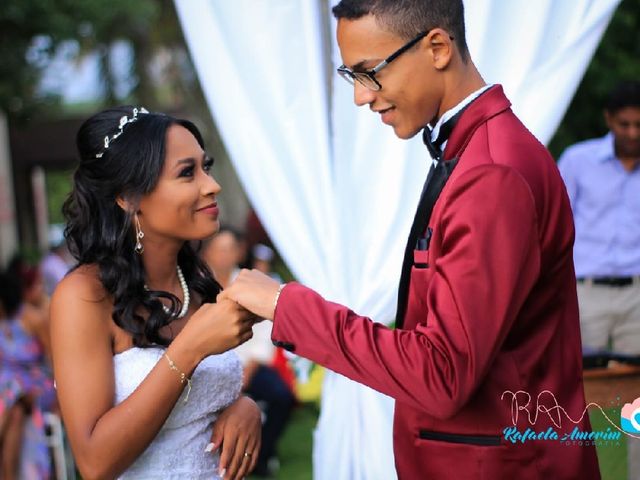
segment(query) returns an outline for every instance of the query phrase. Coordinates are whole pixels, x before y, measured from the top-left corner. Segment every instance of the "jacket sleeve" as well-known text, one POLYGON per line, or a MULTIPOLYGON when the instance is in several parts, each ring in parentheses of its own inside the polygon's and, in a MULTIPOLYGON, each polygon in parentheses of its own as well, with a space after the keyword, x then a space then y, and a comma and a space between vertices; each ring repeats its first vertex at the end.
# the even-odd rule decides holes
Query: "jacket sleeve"
POLYGON ((325 300, 314 291, 296 283, 289 284, 282 292, 276 309, 272 338, 303 356, 405 403, 421 409, 438 418, 448 418, 461 409, 481 382, 501 347, 539 274, 540 257, 535 204, 530 190, 520 175, 505 167, 490 165, 477 167, 461 175, 445 198, 439 223, 433 232, 441 235, 442 253, 435 262, 433 275, 424 292, 426 300, 423 320, 415 330, 395 330, 358 315, 346 307, 325 300))

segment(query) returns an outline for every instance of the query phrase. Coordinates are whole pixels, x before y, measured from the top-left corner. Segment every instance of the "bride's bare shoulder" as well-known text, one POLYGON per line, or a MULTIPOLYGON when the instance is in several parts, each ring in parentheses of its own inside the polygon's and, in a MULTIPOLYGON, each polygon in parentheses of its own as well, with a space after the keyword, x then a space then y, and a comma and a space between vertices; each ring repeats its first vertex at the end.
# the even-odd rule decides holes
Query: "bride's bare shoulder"
POLYGON ((99 270, 98 265, 81 265, 67 274, 58 285, 54 293, 53 300, 57 297, 67 297, 72 296, 80 300, 95 303, 101 303, 109 300, 109 295, 100 281, 99 270))
POLYGON ((98 321, 102 323, 110 321, 113 304, 112 298, 103 286, 99 276, 99 268, 95 265, 83 265, 69 272, 57 286, 51 300, 51 322, 56 322, 57 318, 81 317, 89 322, 98 321))

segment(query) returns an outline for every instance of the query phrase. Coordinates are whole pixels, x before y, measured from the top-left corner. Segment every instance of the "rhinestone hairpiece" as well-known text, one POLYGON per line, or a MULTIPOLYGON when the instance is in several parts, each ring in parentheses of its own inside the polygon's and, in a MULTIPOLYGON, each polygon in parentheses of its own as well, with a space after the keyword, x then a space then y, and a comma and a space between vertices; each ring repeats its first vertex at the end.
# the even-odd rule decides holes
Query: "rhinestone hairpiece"
POLYGON ((126 115, 122 116, 119 121, 119 128, 117 132, 113 135, 104 137, 104 150, 96 154, 96 158, 101 158, 109 147, 111 143, 117 139, 123 132, 125 126, 138 120, 138 114, 146 114, 150 113, 143 107, 138 108, 133 108, 131 118, 126 115))

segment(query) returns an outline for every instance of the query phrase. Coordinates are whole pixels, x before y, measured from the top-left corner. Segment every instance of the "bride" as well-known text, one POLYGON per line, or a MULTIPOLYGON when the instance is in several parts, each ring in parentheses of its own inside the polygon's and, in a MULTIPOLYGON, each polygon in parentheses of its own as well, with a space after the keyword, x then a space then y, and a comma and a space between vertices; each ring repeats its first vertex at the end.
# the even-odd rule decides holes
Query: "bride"
POLYGON ((241 479, 253 468, 260 446, 260 412, 254 402, 240 395, 241 366, 232 348, 250 338, 253 317, 230 300, 213 303, 220 288, 190 242, 211 236, 219 228, 216 196, 221 188, 209 174, 214 161, 204 153, 202 136, 191 122, 133 107, 118 107, 95 114, 82 125, 76 137, 80 163, 74 175, 74 187, 64 207, 67 242, 79 265, 58 285, 51 302, 52 356, 60 408, 78 467, 84 479, 124 478, 241 479))

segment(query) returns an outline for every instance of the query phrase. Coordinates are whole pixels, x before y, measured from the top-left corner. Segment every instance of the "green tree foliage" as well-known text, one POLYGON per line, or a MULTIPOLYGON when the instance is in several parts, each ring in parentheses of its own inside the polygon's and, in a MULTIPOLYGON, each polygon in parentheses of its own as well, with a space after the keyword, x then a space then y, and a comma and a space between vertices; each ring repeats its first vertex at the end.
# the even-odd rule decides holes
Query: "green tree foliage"
MULTIPOLYGON (((180 112, 199 123, 210 148, 218 159, 226 157, 214 126, 192 65, 172 0, 3 0, 0 11, 0 110, 8 115, 13 127, 32 120, 36 124, 41 118, 59 118, 65 116, 83 117, 108 106, 125 103, 143 105, 151 110, 180 112), (66 105, 53 95, 45 96, 39 90, 42 73, 62 51, 72 56, 69 61, 79 61, 87 54, 98 55, 103 95, 90 104, 66 105), (133 52, 128 83, 135 85, 126 98, 118 98, 115 87, 116 76, 111 67, 115 65, 112 46, 119 41, 126 41, 133 52), (69 40, 77 45, 78 49, 69 49, 69 40)), ((61 171, 46 167, 47 192, 50 222, 54 223, 63 222, 60 208, 70 188, 69 164, 61 171)))
POLYGON ((66 170, 48 170, 45 177, 46 183, 48 218, 50 224, 61 224, 65 222, 62 212, 62 206, 68 195, 72 184, 72 171, 66 170))
POLYGON ((113 99, 113 91, 111 87, 108 57, 109 47, 115 40, 123 38, 148 38, 150 30, 160 15, 161 2, 154 0, 82 0, 5 0, 0 11, 0 108, 14 118, 28 116, 35 108, 50 107, 55 104, 56 99, 39 95, 37 89, 41 71, 46 67, 61 42, 75 39, 83 51, 95 51, 100 52, 105 73, 107 100, 113 99))
POLYGON ((607 132, 603 116, 603 106, 610 91, 620 80, 640 80, 640 0, 623 0, 616 11, 559 128, 549 146, 556 159, 567 146, 579 141, 603 135, 607 132))

